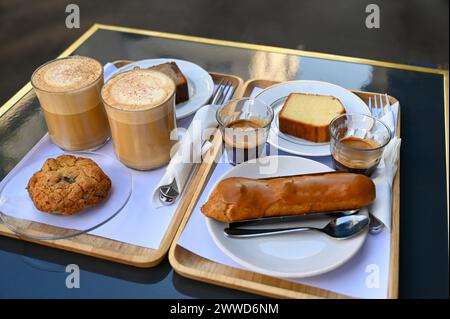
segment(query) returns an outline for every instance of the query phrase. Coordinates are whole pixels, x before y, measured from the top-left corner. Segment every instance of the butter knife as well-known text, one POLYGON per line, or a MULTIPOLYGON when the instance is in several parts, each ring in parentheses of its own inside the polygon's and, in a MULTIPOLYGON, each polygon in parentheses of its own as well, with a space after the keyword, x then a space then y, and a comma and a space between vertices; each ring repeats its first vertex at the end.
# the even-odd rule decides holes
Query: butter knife
POLYGON ((290 215, 284 216, 268 217, 256 219, 246 220, 229 223, 229 228, 238 228, 252 226, 256 226, 272 224, 276 224, 290 222, 301 221, 306 219, 310 220, 320 216, 331 216, 335 218, 348 215, 353 215, 358 213, 360 209, 353 209, 355 210, 338 211, 324 212, 320 212, 311 214, 297 215, 290 215))

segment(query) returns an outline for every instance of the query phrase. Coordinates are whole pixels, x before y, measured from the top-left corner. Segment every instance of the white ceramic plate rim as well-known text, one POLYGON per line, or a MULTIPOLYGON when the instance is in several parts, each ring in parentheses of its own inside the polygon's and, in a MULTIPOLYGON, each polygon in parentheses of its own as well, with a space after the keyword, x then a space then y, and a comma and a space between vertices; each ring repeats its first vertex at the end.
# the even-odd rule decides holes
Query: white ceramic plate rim
MULTIPOLYGON (((354 241, 353 251, 337 262, 333 263, 328 266, 313 271, 305 272, 280 272, 266 269, 258 266, 237 256, 220 242, 217 236, 218 236, 213 229, 213 223, 219 223, 205 216, 205 221, 208 231, 214 242, 225 255, 237 263, 251 271, 264 274, 275 277, 286 278, 303 278, 315 276, 329 272, 339 267, 351 259, 361 248, 365 242, 368 234, 367 230, 355 237, 345 241, 354 241)), ((278 160, 285 158, 308 162, 313 165, 318 165, 317 172, 329 172, 334 170, 321 163, 308 159, 300 157, 287 155, 279 156, 274 155, 266 157, 278 157, 278 160)), ((231 168, 218 179, 208 195, 208 198, 215 187, 223 178, 237 176, 232 173, 243 168, 237 168, 243 164, 248 165, 258 165, 254 162, 246 162, 231 168)), ((291 175, 302 174, 297 171, 293 171, 291 175)), ((224 233, 220 231, 220 236, 225 237, 224 233)), ((365 210, 362 212, 367 215, 367 211, 365 210)), ((321 236, 321 234, 317 233, 317 237, 321 236)))
POLYGON ((118 69, 111 74, 109 78, 114 75, 122 72, 130 70, 134 67, 147 68, 160 64, 171 62, 176 62, 180 69, 188 81, 189 91, 189 100, 176 105, 176 118, 181 119, 191 115, 208 102, 212 95, 214 88, 214 83, 212 78, 208 72, 196 64, 189 61, 167 58, 158 58, 156 59, 146 59, 133 62, 118 69))
MULTIPOLYGON (((309 84, 322 85, 332 87, 340 92, 340 96, 337 96, 330 93, 330 95, 335 96, 341 101, 346 109, 349 108, 348 103, 349 103, 348 99, 352 99, 354 104, 352 108, 356 107, 361 109, 360 113, 371 115, 368 107, 361 98, 349 90, 335 84, 327 82, 314 80, 295 80, 291 81, 275 84, 266 88, 255 96, 255 99, 260 99, 270 105, 277 100, 286 96, 290 93, 298 92, 299 93, 324 94, 324 92, 317 92, 315 89, 311 90, 306 90, 300 86, 309 84), (296 86, 299 88, 289 88, 288 92, 281 93, 276 91, 281 90, 287 86, 296 86), (274 96, 264 100, 265 95, 273 93, 274 96)), ((268 139, 268 143, 281 150, 292 154, 306 156, 326 156, 331 154, 329 143, 324 144, 312 145, 299 144, 279 136, 276 129, 272 123, 268 139)))

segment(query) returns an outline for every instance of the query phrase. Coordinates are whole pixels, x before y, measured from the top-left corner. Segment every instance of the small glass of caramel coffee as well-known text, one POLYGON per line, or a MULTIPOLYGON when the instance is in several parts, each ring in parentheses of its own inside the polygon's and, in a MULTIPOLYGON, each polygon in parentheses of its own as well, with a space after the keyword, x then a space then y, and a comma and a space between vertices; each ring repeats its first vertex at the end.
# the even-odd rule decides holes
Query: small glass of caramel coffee
POLYGON ((158 71, 146 69, 133 69, 116 75, 106 82, 101 92, 111 129, 113 146, 117 158, 128 167, 139 170, 149 170, 162 166, 170 161, 171 148, 176 141, 171 139, 171 134, 176 125, 175 114, 175 84, 168 76, 158 71))
POLYGON ((110 138, 110 131, 104 107, 101 101, 100 92, 103 85, 103 68, 100 62, 92 58, 80 56, 72 56, 51 61, 39 67, 33 74, 31 78, 31 83, 38 97, 50 136, 54 144, 66 151, 92 150, 101 146, 110 138))
POLYGON ((391 138, 391 132, 387 125, 381 121, 371 116, 363 114, 350 114, 339 115, 329 124, 331 153, 335 167, 338 170, 371 176, 380 162, 385 147, 389 142, 391 138))
POLYGON ((223 139, 225 149, 230 163, 234 165, 260 157, 264 155, 266 142, 274 115, 272 108, 261 101, 248 98, 233 99, 219 107, 216 113, 216 116, 223 139))

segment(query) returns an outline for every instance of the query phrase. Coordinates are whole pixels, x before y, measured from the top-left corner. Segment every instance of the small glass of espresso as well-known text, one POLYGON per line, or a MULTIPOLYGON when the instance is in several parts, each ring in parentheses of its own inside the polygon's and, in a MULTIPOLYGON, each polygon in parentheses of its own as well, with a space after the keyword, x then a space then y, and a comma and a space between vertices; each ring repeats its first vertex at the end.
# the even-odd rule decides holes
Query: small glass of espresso
POLYGON ((391 138, 391 131, 383 122, 371 116, 363 114, 344 114, 335 118, 329 125, 331 153, 335 167, 338 170, 361 174, 368 176, 372 175, 381 160, 384 148, 389 142, 391 138))
POLYGON ((258 100, 246 98, 232 100, 220 106, 216 112, 216 116, 223 139, 229 162, 234 165, 260 157, 264 155, 265 145, 269 132, 271 123, 274 116, 272 108, 268 105, 258 100))

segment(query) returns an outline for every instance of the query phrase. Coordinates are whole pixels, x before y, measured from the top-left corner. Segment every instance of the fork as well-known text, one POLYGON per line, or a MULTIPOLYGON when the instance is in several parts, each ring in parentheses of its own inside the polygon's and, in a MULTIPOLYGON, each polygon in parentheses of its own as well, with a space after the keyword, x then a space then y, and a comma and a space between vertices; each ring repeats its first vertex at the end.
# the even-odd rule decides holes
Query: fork
MULTIPOLYGON (((387 111, 390 112, 391 110, 391 105, 387 94, 381 95, 380 93, 378 101, 377 100, 377 96, 373 96, 373 103, 372 101, 372 97, 369 97, 369 108, 372 116, 378 119, 382 118, 386 113, 385 109, 387 106, 387 111), (383 105, 382 95, 385 98, 385 104, 383 105)), ((382 231, 384 225, 379 219, 369 212, 370 222, 369 226, 369 230, 372 234, 376 234, 382 231)))
POLYGON ((384 116, 386 112, 385 111, 385 107, 387 107, 389 113, 391 110, 391 106, 387 94, 383 94, 385 95, 378 95, 379 101, 377 101, 376 95, 373 99, 374 102, 372 103, 372 97, 369 97, 369 108, 372 116, 378 119, 384 116), (385 98, 385 103, 383 106, 382 96, 386 97, 385 98))
MULTIPOLYGON (((212 96, 210 104, 217 104, 219 105, 224 103, 229 95, 232 96, 234 89, 233 85, 231 81, 225 81, 222 79, 214 90, 212 96)), ((179 195, 179 191, 176 182, 174 178, 169 184, 159 186, 159 196, 160 200, 163 205, 168 205, 172 204, 179 195)))
POLYGON ((219 105, 224 103, 230 92, 231 92, 232 95, 233 85, 230 81, 227 81, 221 80, 218 84, 216 88, 213 93, 213 97, 211 100, 210 104, 215 105, 219 105))

